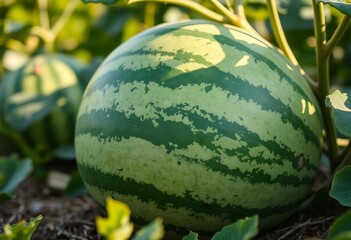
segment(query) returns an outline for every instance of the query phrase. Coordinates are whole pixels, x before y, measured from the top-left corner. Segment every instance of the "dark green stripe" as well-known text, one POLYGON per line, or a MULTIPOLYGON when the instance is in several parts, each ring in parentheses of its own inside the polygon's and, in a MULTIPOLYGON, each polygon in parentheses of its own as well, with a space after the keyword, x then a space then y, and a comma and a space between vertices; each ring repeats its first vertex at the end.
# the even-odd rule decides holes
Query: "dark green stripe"
POLYGON ((190 191, 186 192, 184 197, 181 197, 170 195, 160 191, 151 184, 139 183, 132 179, 124 179, 117 175, 112 175, 103 173, 97 169, 88 167, 83 164, 79 164, 79 169, 82 177, 87 184, 98 188, 102 191, 109 191, 128 196, 128 195, 137 196, 142 202, 156 202, 159 209, 166 210, 168 206, 172 206, 174 209, 185 207, 189 210, 199 214, 204 213, 211 216, 228 216, 227 219, 235 219, 245 217, 249 215, 259 214, 262 217, 268 217, 272 215, 287 212, 297 207, 303 200, 294 203, 281 206, 249 209, 238 206, 235 205, 235 201, 233 201, 231 206, 223 207, 216 203, 211 203, 211 205, 205 202, 193 199, 190 191))
MULTIPOLYGON (((242 79, 222 71, 215 66, 183 73, 168 66, 166 64, 160 63, 156 69, 149 68, 136 70, 130 70, 121 66, 114 71, 104 75, 89 87, 86 92, 87 98, 96 88, 101 89, 106 85, 110 85, 117 86, 125 82, 138 81, 145 83, 154 82, 168 88, 175 89, 185 85, 206 83, 223 89, 234 95, 238 94, 239 97, 247 101, 252 101, 261 106, 263 110, 279 112, 282 116, 283 123, 290 123, 296 129, 300 129, 304 135, 304 139, 311 142, 317 146, 320 146, 320 136, 315 135, 308 126, 306 126, 300 117, 294 114, 289 106, 282 103, 279 99, 275 99, 270 93, 270 90, 259 86, 255 87, 242 79), (220 75, 221 79, 217 79, 220 75), (175 74, 170 75, 172 72, 175 74)), ((272 62, 267 58, 252 51, 243 45, 235 46, 241 50, 244 48, 256 58, 266 63, 273 71, 277 71, 281 78, 286 78, 296 91, 307 99, 309 99, 305 92, 281 70, 272 62)), ((146 51, 139 49, 139 50, 118 55, 110 60, 113 61, 128 55, 134 55, 137 57, 144 55, 168 54, 160 50, 146 51)), ((210 64, 200 56, 192 55, 181 50, 173 56, 185 62, 189 62, 196 58, 203 59, 199 62, 206 65, 210 64)), ((239 44, 239 43, 228 40, 222 44, 239 44)))
MULTIPOLYGON (((156 69, 152 69, 130 70, 122 68, 105 75, 100 79, 86 91, 86 99, 96 89, 103 89, 104 86, 109 85, 117 87, 125 82, 138 81, 146 85, 151 82, 156 83, 166 88, 175 89, 185 85, 199 85, 203 83, 217 87, 229 92, 233 95, 238 95, 240 99, 254 102, 258 105, 265 111, 271 111, 280 113, 282 116, 282 121, 285 123, 290 123, 295 129, 299 129, 303 133, 305 141, 310 141, 316 146, 320 146, 320 136, 315 135, 309 127, 305 125, 303 121, 296 115, 292 112, 291 108, 280 101, 272 97, 268 89, 261 87, 254 87, 247 82, 237 78, 230 74, 222 72, 216 67, 212 67, 181 74, 167 79, 162 79, 162 76, 169 75, 168 73, 174 70, 171 68, 160 63, 163 66, 156 69), (154 77, 159 76, 159 81, 154 77), (219 75, 222 79, 222 80, 217 79, 219 75)), ((209 86, 208 91, 211 90, 209 86)))
MULTIPOLYGON (((251 157, 245 161, 249 163, 255 161, 255 164, 284 164, 283 160, 288 160, 293 163, 297 163, 297 159, 301 156, 302 153, 294 153, 286 146, 280 145, 273 140, 269 141, 264 141, 260 139, 259 135, 248 131, 245 127, 238 124, 226 122, 224 119, 215 119, 215 122, 208 121, 189 111, 182 111, 183 116, 187 116, 192 120, 196 128, 205 130, 208 126, 216 129, 219 133, 205 133, 201 132, 193 133, 189 127, 181 122, 164 121, 164 119, 160 119, 159 124, 156 128, 150 119, 142 121, 134 115, 127 117, 122 113, 114 111, 107 112, 105 111, 93 111, 89 114, 82 114, 78 120, 76 131, 76 135, 88 133, 99 138, 106 138, 110 137, 119 139, 134 137, 146 140, 157 146, 164 145, 168 152, 175 150, 175 146, 168 143, 176 143, 180 149, 185 149, 190 145, 195 142, 219 154, 221 147, 213 144, 217 136, 224 136, 236 140, 236 135, 240 136, 242 140, 247 142, 248 146, 239 148, 234 150, 225 150, 228 156, 236 156, 240 159, 250 156, 249 149, 258 146, 264 146, 276 155, 278 159, 266 159, 261 156, 251 157), (109 117, 105 116, 109 113, 109 117)), ((205 166, 215 171, 218 171, 232 175, 233 171, 220 164, 220 159, 216 159, 205 166)), ((313 160, 305 159, 304 168, 316 170, 317 166, 313 164, 313 160)), ((289 183, 292 179, 287 176, 282 176, 275 180, 281 184, 289 183)), ((304 181, 311 182, 312 179, 307 178, 302 181, 295 177, 293 177, 297 185, 304 181)), ((295 169, 299 170, 297 164, 295 169)), ((271 180, 266 183, 273 183, 271 180)), ((269 180, 269 175, 266 179, 269 180)), ((215 116, 210 117, 215 118, 215 116)))

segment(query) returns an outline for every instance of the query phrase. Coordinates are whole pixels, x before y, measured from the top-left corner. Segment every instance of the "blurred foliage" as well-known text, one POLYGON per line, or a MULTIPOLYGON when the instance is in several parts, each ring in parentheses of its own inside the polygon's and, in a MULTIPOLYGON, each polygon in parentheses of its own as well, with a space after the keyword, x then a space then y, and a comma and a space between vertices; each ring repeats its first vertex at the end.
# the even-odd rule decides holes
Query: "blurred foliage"
MULTIPOLYGON (((100 4, 85 4, 79 1, 72 15, 59 33, 54 42, 54 52, 66 53, 77 57, 84 61, 89 63, 98 58, 103 58, 121 43, 143 30, 154 25, 164 22, 165 13, 173 6, 168 6, 152 4, 142 4, 128 5, 123 3, 118 6, 107 6, 100 4)), ((0 67, 0 76, 3 76, 5 70, 13 70, 17 68, 27 60, 29 56, 45 51, 44 47, 45 43, 38 33, 41 28, 45 28, 45 21, 41 21, 38 1, 30 0, 22 0, 18 1, 6 0, 0 1, 0 57, 2 60, 0 67), (8 60, 16 56, 16 62, 8 60)), ((60 1, 48 1, 47 12, 49 22, 49 26, 53 27, 62 16, 70 1, 68 0, 60 1)))
POLYGON ((16 224, 13 225, 5 224, 3 233, 0 233, 0 240, 29 240, 31 239, 34 232, 42 220, 43 218, 40 214, 38 217, 32 218, 27 222, 24 220, 22 220, 16 224))
MULTIPOLYGON (((8 76, 15 75, 25 66, 38 56, 50 54, 70 56, 73 62, 77 59, 88 65, 77 73, 78 80, 85 86, 100 63, 113 49, 136 34, 157 24, 167 21, 175 21, 182 18, 187 18, 187 14, 180 9, 173 6, 158 5, 153 3, 128 5, 124 1, 115 6, 106 6, 102 4, 85 4, 79 0, 64 0, 60 1, 44 0, 22 0, 18 1, 2 0, 0 6, 0 80, 1 87, 7 82, 8 76)), ((29 121, 15 120, 13 124, 20 124, 29 129, 33 122, 43 120, 57 104, 57 98, 42 95, 33 104, 41 103, 44 108, 33 113, 29 121)), ((22 133, 20 128, 18 134, 14 137, 7 139, 0 135, 0 142, 12 142, 11 146, 1 144, 1 153, 8 153, 12 151, 12 145, 18 145, 14 149, 22 148, 22 154, 36 159, 35 162, 45 162, 37 159, 41 157, 37 156, 29 149, 32 145, 21 138, 22 133)), ((74 158, 74 151, 68 148, 60 149, 56 148, 56 152, 47 155, 57 156, 67 158, 74 158)), ((9 132, 9 127, 14 125, 2 122, 0 117, 0 132, 9 132)), ((12 113, 5 109, 1 109, 8 115, 12 113)), ((15 107, 26 107, 26 103, 15 107)), ((27 95, 27 92, 20 92, 19 94, 27 95)), ((1 98, 10 93, 2 94, 1 98)))
POLYGON ((20 159, 16 156, 13 155, 9 157, 0 157, 0 204, 12 198, 11 194, 15 191, 15 190, 19 184, 27 178, 32 171, 32 162, 28 159, 20 159))

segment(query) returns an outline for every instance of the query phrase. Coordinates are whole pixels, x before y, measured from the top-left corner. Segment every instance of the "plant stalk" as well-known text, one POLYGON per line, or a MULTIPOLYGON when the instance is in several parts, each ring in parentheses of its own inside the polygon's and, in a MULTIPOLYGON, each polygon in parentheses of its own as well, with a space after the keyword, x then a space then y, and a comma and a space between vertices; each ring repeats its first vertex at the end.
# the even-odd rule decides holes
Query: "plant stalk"
POLYGON ((74 11, 76 7, 80 0, 71 0, 66 7, 64 11, 59 18, 51 28, 48 13, 48 4, 47 0, 37 0, 40 16, 39 14, 40 20, 40 26, 35 26, 32 28, 32 32, 40 37, 45 42, 46 50, 51 53, 54 49, 54 42, 62 29, 67 23, 74 11))
POLYGON ((241 16, 233 13, 227 8, 218 0, 209 0, 212 5, 224 16, 228 19, 229 23, 240 28, 245 30, 257 36, 261 37, 257 32, 248 22, 243 11, 243 9, 240 9, 242 5, 241 6, 241 1, 236 1, 236 9, 238 9, 238 6, 242 14, 241 16))
POLYGON ((147 2, 145 6, 145 14, 144 21, 146 28, 149 28, 154 26, 155 24, 156 6, 154 2, 147 2))
POLYGON ((333 174, 334 176, 336 172, 340 170, 344 167, 350 165, 351 165, 351 144, 349 144, 345 150, 344 154, 343 155, 340 162, 335 168, 333 172, 333 174))
POLYGON ((48 12, 48 0, 37 0, 37 2, 39 10, 39 16, 40 26, 45 29, 48 30, 50 29, 50 22, 48 12))
POLYGON ((326 97, 329 93, 330 82, 329 67, 329 62, 330 54, 325 52, 324 48, 327 42, 326 37, 326 25, 323 4, 322 2, 316 3, 315 0, 312 0, 313 9, 314 13, 314 28, 316 40, 316 53, 318 74, 319 92, 317 96, 321 109, 325 128, 328 147, 328 152, 332 170, 336 168, 337 164, 338 147, 336 141, 336 131, 333 119, 332 120, 331 110, 326 106, 325 101, 326 97))
POLYGON ((305 79, 310 86, 313 91, 317 96, 318 92, 318 84, 308 76, 299 64, 288 43, 281 23, 277 9, 276 1, 274 0, 267 0, 267 8, 269 13, 271 26, 272 26, 274 36, 277 42, 278 47, 282 50, 285 55, 292 63, 297 69, 300 73, 305 79))
POLYGON ((267 8, 269 13, 270 23, 272 27, 273 33, 279 47, 293 64, 293 65, 297 66, 298 62, 290 47, 288 43, 285 35, 282 26, 277 9, 276 2, 275 0, 267 0, 267 8))
POLYGON ((68 4, 59 18, 54 24, 51 30, 54 40, 63 28, 67 23, 72 15, 76 7, 80 1, 81 0, 70 0, 68 4))
POLYGON ((330 54, 335 46, 342 36, 347 28, 350 22, 351 18, 350 16, 344 15, 340 23, 335 31, 329 40, 326 44, 324 48, 325 54, 330 55, 330 54))

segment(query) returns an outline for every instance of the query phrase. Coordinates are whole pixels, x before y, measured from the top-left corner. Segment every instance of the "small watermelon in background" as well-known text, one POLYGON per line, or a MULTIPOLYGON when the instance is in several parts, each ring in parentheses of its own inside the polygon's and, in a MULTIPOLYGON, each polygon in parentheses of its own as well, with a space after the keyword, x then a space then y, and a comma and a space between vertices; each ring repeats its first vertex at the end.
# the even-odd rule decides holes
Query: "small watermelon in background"
POLYGON ((173 24, 164 24, 146 31, 126 42, 111 53, 98 69, 85 90, 77 119, 75 140, 76 154, 80 173, 92 197, 102 205, 107 197, 111 196, 129 205, 135 218, 150 221, 159 216, 163 218, 169 230, 189 229, 193 231, 209 233, 220 230, 224 225, 233 223, 236 219, 259 214, 261 227, 271 227, 288 218, 308 196, 319 166, 321 151, 321 121, 318 104, 309 86, 288 60, 267 42, 234 27, 201 20, 192 20, 173 24))
POLYGON ((16 71, 10 72, 5 76, 0 86, 0 120, 5 127, 22 135, 29 146, 35 149, 41 154, 49 154, 58 148, 73 145, 75 121, 76 116, 84 88, 83 84, 79 80, 80 74, 85 66, 82 62, 71 57, 61 54, 43 54, 32 57, 26 64, 16 71))

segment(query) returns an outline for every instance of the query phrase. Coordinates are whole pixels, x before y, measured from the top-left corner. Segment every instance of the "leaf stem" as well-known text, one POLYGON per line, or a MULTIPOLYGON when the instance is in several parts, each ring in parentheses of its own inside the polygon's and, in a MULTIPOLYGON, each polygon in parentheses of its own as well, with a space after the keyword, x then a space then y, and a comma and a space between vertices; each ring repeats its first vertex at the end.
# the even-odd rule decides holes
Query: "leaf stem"
MULTIPOLYGON (((241 28, 248 31, 253 34, 260 36, 257 32, 248 22, 245 16, 246 15, 241 16, 234 14, 227 8, 218 0, 209 0, 210 3, 224 16, 228 19, 229 23, 233 25, 241 28)), ((241 6, 241 1, 237 1, 236 4, 237 8, 241 6)), ((240 12, 243 13, 243 10, 240 12)))
POLYGON ((300 73, 305 79, 315 94, 318 94, 318 86, 317 82, 310 78, 301 67, 298 62, 289 45, 286 38, 279 16, 277 9, 276 1, 274 0, 267 0, 267 7, 269 14, 270 18, 270 22, 273 30, 273 33, 277 42, 278 47, 282 50, 285 55, 292 63, 297 69, 300 73))
POLYGON ((37 2, 39 10, 39 16, 40 26, 45 29, 48 30, 50 29, 50 22, 48 12, 48 0, 37 0, 37 2))
POLYGON ((333 34, 329 40, 326 44, 324 48, 324 50, 325 54, 330 55, 330 54, 332 50, 340 39, 344 33, 350 22, 351 18, 350 16, 344 15, 340 23, 333 34))
POLYGON ((328 146, 328 151, 332 169, 335 169, 337 165, 337 161, 338 149, 336 141, 336 132, 333 120, 331 114, 331 110, 326 106, 325 101, 326 96, 329 94, 330 77, 329 74, 329 56, 324 50, 327 41, 326 38, 326 25, 323 4, 322 2, 316 3, 316 1, 312 0, 313 9, 314 13, 314 26, 316 41, 316 53, 318 74, 319 92, 317 96, 321 109, 325 127, 326 135, 328 146))
POLYGON ((229 11, 234 14, 234 10, 232 6, 232 2, 229 0, 225 0, 225 3, 229 11))
POLYGON ((338 155, 338 159, 340 163, 341 165, 342 163, 342 162, 347 156, 351 154, 351 140, 350 138, 349 142, 343 150, 341 154, 340 155, 339 157, 338 155))
POLYGON ((145 6, 145 13, 144 22, 146 27, 149 28, 155 25, 155 18, 156 10, 156 6, 154 2, 147 2, 145 6))
POLYGON ((51 30, 54 38, 55 39, 59 33, 67 23, 72 15, 76 7, 80 1, 81 0, 71 0, 66 7, 58 20, 56 21, 51 30))
POLYGON ((338 159, 339 159, 339 163, 336 167, 334 171, 334 174, 339 170, 345 166, 347 165, 351 165, 351 138, 348 144, 341 154, 338 159))
POLYGON ((281 23, 277 9, 276 2, 275 0, 267 0, 267 9, 269 13, 270 21, 275 38, 279 47, 293 64, 296 66, 298 65, 298 62, 295 57, 288 43, 282 27, 281 23))
POLYGON ((188 0, 129 0, 128 3, 129 4, 145 2, 154 2, 168 4, 174 4, 180 6, 185 7, 195 12, 199 13, 208 18, 215 21, 223 23, 226 23, 226 19, 221 15, 209 9, 194 1, 188 0))
POLYGON ((66 24, 71 16, 75 8, 80 1, 81 0, 71 0, 68 4, 59 18, 51 28, 48 13, 48 4, 47 0, 37 0, 37 2, 40 14, 40 26, 34 26, 32 29, 32 33, 38 35, 45 43, 47 52, 52 52, 54 48, 54 42, 62 29, 66 24))

